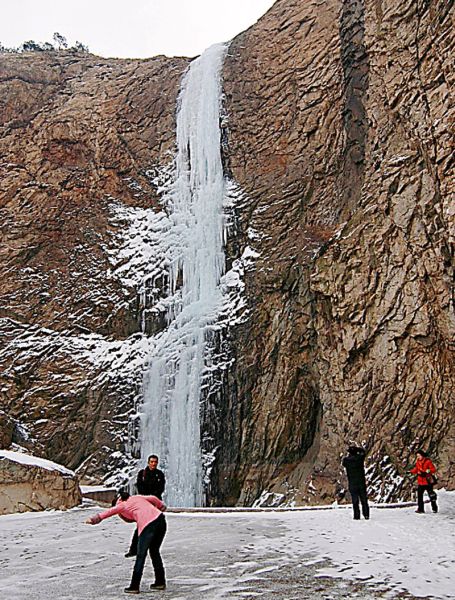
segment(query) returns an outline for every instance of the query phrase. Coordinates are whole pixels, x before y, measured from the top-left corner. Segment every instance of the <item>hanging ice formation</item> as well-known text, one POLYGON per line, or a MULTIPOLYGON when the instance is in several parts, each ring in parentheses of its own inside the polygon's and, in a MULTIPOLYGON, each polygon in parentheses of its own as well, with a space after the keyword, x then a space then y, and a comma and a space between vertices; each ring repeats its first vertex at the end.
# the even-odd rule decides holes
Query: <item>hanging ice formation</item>
POLYGON ((156 343, 144 381, 141 429, 141 462, 151 453, 158 454, 167 476, 166 500, 172 506, 198 506, 204 502, 203 493, 200 436, 200 412, 201 384, 204 371, 208 330, 215 319, 221 298, 219 283, 224 270, 224 230, 223 207, 225 188, 220 148, 221 136, 219 120, 221 97, 220 73, 226 46, 221 44, 211 47, 192 63, 182 80, 178 102, 177 123, 177 149, 174 180, 163 200, 171 223, 167 234, 173 257, 168 265, 169 295, 166 299, 168 327, 156 338, 156 343))

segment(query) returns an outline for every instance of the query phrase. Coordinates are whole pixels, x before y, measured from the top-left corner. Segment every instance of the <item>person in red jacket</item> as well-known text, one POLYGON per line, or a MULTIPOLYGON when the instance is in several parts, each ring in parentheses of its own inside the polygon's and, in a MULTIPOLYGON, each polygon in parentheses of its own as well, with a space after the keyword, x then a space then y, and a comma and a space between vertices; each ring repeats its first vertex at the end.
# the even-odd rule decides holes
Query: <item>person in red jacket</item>
POLYGON ((166 585, 164 568, 159 550, 166 532, 166 521, 163 513, 166 509, 164 503, 155 496, 130 496, 128 492, 121 491, 115 506, 86 520, 88 524, 95 525, 114 515, 118 515, 127 522, 136 522, 139 536, 136 560, 133 570, 130 586, 124 589, 125 593, 134 594, 139 594, 141 581, 147 552, 149 552, 155 572, 155 582, 149 587, 153 590, 160 590, 165 589, 166 585))
POLYGON ((410 474, 417 475, 417 496, 418 504, 417 513, 425 513, 423 499, 425 490, 427 491, 431 504, 432 509, 434 513, 438 512, 437 496, 433 488, 434 482, 434 473, 436 472, 436 468, 425 452, 422 450, 418 450, 416 454, 417 458, 416 463, 414 468, 410 470, 410 474))

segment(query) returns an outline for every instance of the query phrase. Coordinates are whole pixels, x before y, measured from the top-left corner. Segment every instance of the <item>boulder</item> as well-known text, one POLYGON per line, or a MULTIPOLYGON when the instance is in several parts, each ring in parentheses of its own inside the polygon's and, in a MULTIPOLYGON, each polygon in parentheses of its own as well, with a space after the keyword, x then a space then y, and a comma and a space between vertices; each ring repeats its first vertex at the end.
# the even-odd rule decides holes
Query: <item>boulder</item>
POLYGON ((55 509, 62 510, 74 507, 81 503, 82 498, 77 477, 74 472, 56 463, 27 454, 12 451, 0 450, 0 514, 55 509))

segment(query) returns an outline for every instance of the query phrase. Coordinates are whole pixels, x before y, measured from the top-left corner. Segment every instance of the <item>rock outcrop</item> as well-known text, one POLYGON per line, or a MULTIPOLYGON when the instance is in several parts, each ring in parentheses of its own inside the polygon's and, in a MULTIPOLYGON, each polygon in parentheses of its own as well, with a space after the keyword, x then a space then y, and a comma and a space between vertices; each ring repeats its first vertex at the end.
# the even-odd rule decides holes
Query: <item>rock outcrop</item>
POLYGON ((62 510, 74 507, 81 503, 82 497, 78 481, 75 473, 53 462, 18 452, 0 451, 0 514, 43 510, 52 509, 62 510))
POLYGON ((0 411, 0 448, 6 448, 10 447, 13 441, 14 426, 14 422, 4 411, 0 411))
MULTIPOLYGON (((390 500, 410 494, 403 476, 417 446, 426 446, 439 466, 441 484, 455 486, 453 256, 454 226, 453 77, 454 34, 452 1, 404 3, 394 0, 279 0, 258 23, 232 41, 224 64, 223 153, 225 172, 242 188, 233 210, 235 227, 227 247, 229 265, 249 247, 251 259, 244 273, 244 301, 249 315, 227 332, 231 365, 223 376, 223 386, 202 416, 216 460, 210 474, 210 504, 252 504, 265 490, 281 502, 332 502, 344 489, 339 457, 350 440, 368 445, 368 477, 376 499, 390 500)), ((2 233, 1 259, 2 409, 15 423, 15 442, 77 470, 88 482, 106 479, 131 464, 137 433, 134 417, 148 348, 148 336, 163 328, 161 315, 143 310, 155 302, 161 282, 152 278, 144 284, 147 256, 140 256, 134 238, 151 235, 144 210, 158 208, 162 178, 174 152, 175 111, 180 79, 190 59, 106 60, 87 55, 37 53, 0 55, 0 153, 2 233)))

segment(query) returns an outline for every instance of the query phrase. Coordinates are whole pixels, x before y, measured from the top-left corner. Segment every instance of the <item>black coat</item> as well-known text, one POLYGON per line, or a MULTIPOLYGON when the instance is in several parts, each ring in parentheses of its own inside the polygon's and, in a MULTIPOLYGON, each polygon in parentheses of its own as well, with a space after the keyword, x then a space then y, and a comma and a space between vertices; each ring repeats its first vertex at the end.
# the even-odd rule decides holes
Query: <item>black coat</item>
POLYGON ((346 470, 349 488, 356 489, 366 489, 366 484, 364 463, 365 459, 365 451, 358 447, 356 454, 350 454, 344 458, 342 464, 346 470))
POLYGON ((140 495, 152 495, 162 499, 162 495, 165 487, 165 478, 164 473, 158 469, 151 470, 147 467, 139 472, 137 478, 137 490, 140 495))

